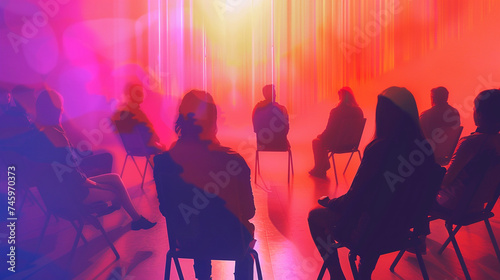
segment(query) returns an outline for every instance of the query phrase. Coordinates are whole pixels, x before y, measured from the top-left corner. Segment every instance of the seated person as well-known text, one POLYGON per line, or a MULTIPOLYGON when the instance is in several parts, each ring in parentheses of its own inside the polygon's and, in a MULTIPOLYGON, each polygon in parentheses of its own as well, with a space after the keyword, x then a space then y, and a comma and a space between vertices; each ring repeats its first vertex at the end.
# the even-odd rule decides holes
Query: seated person
MULTIPOLYGON (((390 245, 393 241, 405 237, 408 230, 409 217, 401 213, 409 213, 416 210, 411 207, 416 207, 415 194, 422 192, 422 186, 427 173, 432 168, 437 167, 433 155, 425 156, 422 152, 418 165, 412 165, 413 173, 401 168, 402 160, 410 161, 414 151, 419 150, 415 140, 424 141, 419 124, 417 107, 413 96, 406 88, 391 87, 382 92, 379 96, 376 110, 376 129, 375 138, 366 148, 362 161, 349 190, 345 195, 329 200, 321 200, 320 204, 324 206, 310 211, 308 220, 311 234, 316 245, 327 266, 330 274, 330 279, 344 279, 336 249, 325 247, 324 242, 331 242, 335 240, 352 244, 356 244, 363 249, 373 253, 361 256, 359 267, 360 279, 370 279, 371 274, 375 267, 379 256, 380 249, 390 245), (369 240, 361 239, 364 228, 374 229, 369 236, 369 240), (391 205, 395 200, 398 204, 398 211, 392 211, 391 205), (397 231, 395 229, 405 230, 407 232, 397 231)), ((414 222, 425 226, 426 215, 420 215, 414 222)))
POLYGON ((484 155, 493 156, 497 160, 496 164, 482 167, 478 172, 485 172, 481 179, 482 179, 478 192, 471 203, 469 211, 476 212, 483 210, 485 205, 494 193, 500 181, 500 166, 498 162, 500 155, 500 90, 496 89, 482 91, 474 100, 474 120, 477 127, 476 131, 471 135, 461 138, 446 174, 443 180, 442 189, 438 194, 437 201, 443 210, 447 209, 450 210, 456 209, 464 195, 468 195, 470 191, 466 190, 478 182, 471 182, 471 178, 475 175, 476 166, 481 163, 470 164, 477 156, 484 155))
POLYGON ((185 251, 193 252, 197 257, 193 260, 196 278, 202 280, 211 279, 211 255, 216 254, 223 256, 227 254, 242 256, 236 260, 235 279, 253 279, 253 262, 251 256, 243 255, 253 240, 254 226, 249 221, 256 213, 250 179, 250 170, 244 159, 237 153, 226 147, 221 146, 216 136, 217 130, 217 110, 211 95, 203 91, 192 90, 185 95, 179 107, 179 116, 175 126, 179 138, 168 151, 154 157, 154 176, 158 195, 160 211, 166 218, 170 245, 185 251))
POLYGON ((315 177, 324 178, 326 177, 326 172, 330 167, 328 156, 329 148, 338 131, 339 124, 356 120, 363 119, 363 112, 356 102, 352 91, 349 87, 345 87, 338 90, 339 100, 339 104, 331 110, 326 129, 319 135, 314 139, 312 143, 315 165, 313 169, 309 171, 310 175, 315 177))
POLYGON ((120 106, 113 116, 112 119, 115 123, 118 133, 123 134, 139 134, 143 142, 147 146, 149 154, 156 154, 165 150, 165 146, 160 142, 160 138, 155 131, 153 125, 146 115, 140 107, 144 100, 144 88, 138 84, 130 84, 126 86, 125 93, 125 103, 120 106))
POLYGON ((460 125, 460 116, 458 111, 453 107, 448 104, 448 98, 449 94, 448 90, 444 87, 438 87, 431 90, 431 98, 432 108, 429 109, 421 113, 420 117, 420 121, 421 125, 424 135, 427 139, 432 139, 432 132, 436 129, 440 128, 442 129, 450 127, 454 127, 458 128, 460 125))
POLYGON ((289 130, 289 120, 286 108, 275 101, 276 97, 276 93, 274 85, 267 85, 263 87, 263 93, 265 100, 259 102, 255 107, 253 111, 252 118, 254 130, 257 136, 257 140, 258 150, 279 151, 284 151, 288 150, 290 146, 287 137, 289 130))
POLYGON ((110 209, 115 210, 123 207, 132 219, 131 230, 149 229, 156 224, 149 221, 139 214, 136 210, 119 175, 115 174, 105 174, 88 178, 81 170, 79 166, 81 158, 77 154, 68 140, 60 121, 63 109, 63 100, 60 94, 51 90, 43 90, 36 101, 36 112, 37 116, 36 123, 38 130, 31 132, 20 152, 38 166, 36 174, 31 175, 37 177, 40 183, 38 187, 42 192, 54 197, 59 197, 67 195, 66 200, 87 205, 100 201, 112 202, 110 209))

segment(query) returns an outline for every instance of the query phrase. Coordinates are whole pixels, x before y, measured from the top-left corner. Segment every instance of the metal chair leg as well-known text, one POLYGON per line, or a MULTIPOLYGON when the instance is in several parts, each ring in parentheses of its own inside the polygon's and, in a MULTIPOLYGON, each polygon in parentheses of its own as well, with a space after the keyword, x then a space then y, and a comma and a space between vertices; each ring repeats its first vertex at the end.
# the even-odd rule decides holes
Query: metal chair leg
POLYGON ((51 214, 47 214, 47 217, 44 223, 44 225, 42 229, 41 236, 40 234, 39 242, 37 247, 36 252, 38 252, 41 246, 46 230, 50 220, 51 214))
POLYGON ((164 278, 165 280, 169 280, 170 278, 171 264, 172 258, 170 250, 167 253, 165 269, 165 273, 164 278))
POLYGON ((77 234, 74 242, 72 248, 69 259, 69 265, 71 265, 75 254, 76 252, 77 247, 82 234, 84 224, 82 223, 84 222, 80 222, 79 228, 77 230, 77 234))
POLYGON ((418 245, 416 245, 415 248, 415 250, 418 262, 421 272, 422 276, 424 280, 429 280, 429 276, 426 269, 424 261, 422 257, 422 255, 420 249, 418 245))
POLYGON ((100 230, 103 236, 113 252, 116 258, 116 260, 120 259, 120 256, 118 252, 113 243, 109 239, 106 232, 102 226, 102 225, 98 220, 96 217, 94 223, 96 227, 100 230))
POLYGON ((462 226, 458 226, 450 233, 450 231, 452 227, 452 225, 450 224, 445 224, 445 226, 449 232, 450 234, 449 235, 448 239, 446 240, 438 251, 438 254, 442 254, 442 253, 446 248, 452 240, 456 234, 462 226))
POLYGON ((345 175, 347 169, 354 153, 355 152, 352 152, 349 159, 343 172, 343 175, 345 175))
POLYGON ((259 157, 259 151, 257 150, 256 149, 255 165, 255 169, 254 173, 255 173, 254 183, 257 183, 257 175, 260 174, 260 170, 259 157))
MULTIPOLYGON (((81 238, 84 243, 84 244, 88 244, 88 242, 82 232, 81 238)), ((75 229, 76 230, 78 231, 78 227, 77 226, 74 222, 75 221, 71 221, 71 223, 75 229)))
POLYGON ((254 260, 256 266, 257 272, 258 280, 262 280, 263 279, 262 272, 258 255, 257 251, 256 251, 253 249, 251 249, 250 252, 254 260))
POLYGON ((357 255, 354 254, 350 252, 348 257, 349 259, 350 266, 353 276, 353 277, 355 280, 359 280, 359 275, 358 270, 356 265, 356 261, 357 255))
POLYGON ((317 280, 322 280, 326 271, 327 267, 326 262, 325 263, 324 261, 319 274, 317 280))
POLYGON ((181 268, 178 258, 174 257, 173 257, 176 268, 179 278, 179 280, 184 280, 183 274, 181 268))
POLYGON ((129 155, 127 154, 124 162, 120 176, 121 177, 123 177, 123 174, 125 169, 126 163, 128 159, 129 155))
POLYGON ((457 242, 454 235, 455 235, 453 231, 452 230, 452 226, 446 226, 447 229, 451 239, 451 243, 452 243, 456 253, 457 257, 459 260, 461 266, 464 273, 464 275, 467 280, 471 280, 471 278, 462 255, 457 242))
POLYGON ((498 259, 500 263, 500 250, 497 242, 491 227, 491 225, 488 218, 484 220, 489 236, 491 241, 498 259))
POLYGON ((331 155, 334 171, 336 183, 338 186, 338 181, 336 167, 334 157, 334 153, 331 153, 331 155))
POLYGON ((139 167, 135 160, 136 159, 132 156, 130 156, 132 159, 140 175, 143 176, 139 167))
POLYGON ((405 249, 404 249, 400 251, 397 256, 393 262, 390 267, 390 271, 393 272, 394 272, 394 270, 400 260, 404 254, 405 253, 405 249))
POLYGON ((145 178, 146 176, 147 168, 149 160, 149 156, 148 158, 147 156, 146 161, 143 174, 142 179, 141 185, 141 189, 143 189, 144 185, 145 178))

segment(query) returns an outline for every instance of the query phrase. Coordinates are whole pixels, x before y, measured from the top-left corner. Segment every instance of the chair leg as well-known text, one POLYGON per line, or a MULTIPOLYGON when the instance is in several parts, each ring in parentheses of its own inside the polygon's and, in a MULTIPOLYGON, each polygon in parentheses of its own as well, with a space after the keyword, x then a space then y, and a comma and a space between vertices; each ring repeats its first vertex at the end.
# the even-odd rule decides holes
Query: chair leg
POLYGON ((169 280, 170 279, 171 265, 172 258, 170 250, 167 253, 165 269, 165 273, 164 278, 165 280, 169 280))
POLYGON ((123 174, 125 169, 126 163, 128 159, 129 155, 127 154, 124 162, 120 176, 121 177, 123 177, 123 174))
POLYGON ((499 261, 500 263, 500 250, 497 242, 491 227, 491 225, 489 221, 489 219, 485 219, 484 221, 493 246, 496 254, 499 261))
POLYGON ((355 152, 352 152, 349 159, 343 172, 343 175, 345 175, 347 169, 354 153, 355 152))
POLYGON ((358 148, 357 152, 359 156, 360 162, 362 159, 361 154, 358 148))
POLYGON ((143 189, 144 185, 145 178, 146 176, 147 168, 149 160, 149 156, 148 158, 147 156, 146 161, 143 174, 142 179, 141 185, 141 189, 143 189))
POLYGON ((114 245, 109 239, 106 232, 102 226, 102 225, 96 217, 94 223, 98 228, 101 232, 103 236, 113 252, 116 258, 116 260, 120 259, 120 256, 117 250, 114 245))
POLYGON ((291 150, 289 150, 288 153, 288 184, 290 184, 290 173, 291 169, 293 170, 292 164, 291 161, 291 150))
POLYGON ((429 276, 426 269, 424 261, 422 257, 422 255, 420 249, 418 245, 416 245, 415 248, 416 255, 421 272, 422 276, 424 280, 429 280, 429 276))
POLYGON ((458 259, 459 259, 460 264, 464 273, 464 275, 467 280, 471 280, 471 278, 462 255, 457 242, 454 235, 456 234, 456 228, 455 231, 452 231, 452 226, 450 225, 446 227, 450 236, 452 245, 453 245, 455 251, 458 259))
POLYGON ((326 271, 327 267, 326 261, 325 263, 324 261, 319 274, 317 280, 322 280, 326 271))
MULTIPOLYGON (((438 254, 442 254, 442 253, 446 248, 452 240, 461 227, 462 226, 457 226, 450 234, 447 240, 446 240, 438 251, 438 254)), ((453 225, 448 224, 445 224, 445 225, 447 229, 449 233, 453 225)))
POLYGON ((179 278, 179 280, 184 280, 183 274, 181 268, 179 261, 177 257, 173 257, 176 268, 179 278))
POLYGON ((394 272, 394 270, 400 260, 404 254, 405 253, 405 249, 404 249, 400 251, 393 262, 390 267, 390 271, 393 272, 394 272))
MULTIPOLYGON (((81 238, 84 243, 84 244, 88 244, 88 242, 82 232, 81 238)), ((78 231, 78 227, 77 226, 74 222, 75 221, 71 221, 71 223, 75 229, 77 231, 78 231)))
POLYGON ((258 280, 262 280, 263 279, 262 272, 258 255, 257 251, 256 251, 253 249, 251 249, 250 252, 254 260, 256 266, 257 272, 258 280))
POLYGON ((47 214, 46 210, 42 206, 36 198, 29 188, 28 187, 27 194, 30 198, 31 196, 31 200, 35 202, 45 215, 46 214, 47 214))
POLYGON ((336 167, 334 157, 334 153, 331 153, 331 155, 334 171, 336 183, 338 186, 338 181, 336 167))
POLYGON ((37 246, 36 252, 38 252, 41 246, 46 230, 50 220, 51 214, 47 214, 47 217, 44 223, 44 225, 42 229, 41 236, 40 234, 39 242, 37 246))
POLYGON ((350 266, 353 276, 354 280, 359 280, 359 275, 358 270, 356 265, 356 261, 357 255, 356 255, 351 252, 350 252, 348 257, 349 259, 350 266))
POLYGON ((72 248, 69 259, 69 265, 71 265, 75 254, 76 252, 77 247, 83 231, 83 225, 84 227, 83 221, 80 221, 80 224, 77 230, 77 234, 74 242, 72 248))
POLYGON ((143 176, 141 170, 136 162, 134 157, 132 156, 130 156, 132 159, 140 175, 143 176))
POLYGON ((255 173, 254 183, 257 183, 257 175, 260 174, 260 170, 259 157, 259 153, 257 149, 255 159, 255 169, 254 173, 255 173))

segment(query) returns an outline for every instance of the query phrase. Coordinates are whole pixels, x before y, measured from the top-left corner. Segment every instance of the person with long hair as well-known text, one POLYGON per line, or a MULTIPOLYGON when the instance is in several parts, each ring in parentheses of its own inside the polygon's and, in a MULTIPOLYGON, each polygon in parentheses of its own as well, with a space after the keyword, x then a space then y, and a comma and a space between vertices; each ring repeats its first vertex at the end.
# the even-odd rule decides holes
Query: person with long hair
POLYGON ((356 101, 352 90, 348 87, 343 87, 338 91, 339 99, 339 104, 331 110, 327 125, 324 131, 312 141, 312 145, 315 165, 308 173, 312 176, 322 178, 326 178, 326 172, 330 167, 328 156, 328 150, 333 140, 337 135, 340 124, 347 122, 352 122, 363 118, 363 113, 356 101))
POLYGON ((246 162, 239 154, 220 144, 217 138, 217 108, 211 95, 204 91, 192 90, 184 96, 179 107, 179 116, 175 125, 175 130, 178 135, 178 139, 167 152, 155 156, 154 175, 161 212, 166 218, 171 250, 177 248, 196 253, 194 264, 196 278, 202 280, 211 279, 211 261, 209 257, 215 252, 219 255, 239 255, 235 265, 235 280, 253 279, 253 262, 251 257, 245 253, 253 240, 254 225, 248 221, 256 214, 250 179, 250 170, 246 162))
MULTIPOLYGON (((374 224, 382 230, 391 228, 393 221, 403 221, 408 217, 401 217, 401 213, 386 213, 394 193, 406 192, 401 197, 411 197, 408 193, 419 193, 421 178, 425 178, 429 167, 436 165, 431 151, 430 155, 422 152, 419 145, 425 142, 419 123, 418 110, 413 96, 406 88, 390 87, 382 92, 378 97, 376 112, 376 131, 374 140, 366 147, 363 159, 348 192, 340 197, 332 199, 325 198, 319 201, 322 206, 311 211, 308 218, 311 235, 327 265, 331 279, 345 279, 340 266, 337 249, 325 247, 325 243, 335 240, 351 243, 355 242, 362 243, 359 239, 360 230, 374 224), (417 160, 416 164, 411 164, 417 160), (374 219, 379 219, 374 223, 374 219)), ((359 267, 360 279, 369 279, 378 259, 378 254, 361 256, 359 267)), ((365 242, 369 246, 374 246, 384 243, 382 239, 371 242, 365 242)), ((407 201, 399 201, 403 205, 413 205, 407 201)), ((420 222, 425 226, 425 221, 420 222)))
POLYGON ((45 189, 45 193, 53 193, 54 197, 60 197, 61 193, 54 192, 63 192, 68 195, 67 200, 88 205, 100 201, 113 202, 108 211, 113 211, 123 207, 132 220, 131 230, 149 229, 156 224, 147 220, 137 212, 119 175, 111 173, 88 178, 80 168, 82 158, 70 143, 61 124, 61 118, 63 110, 63 97, 54 90, 43 90, 36 101, 36 123, 37 130, 26 147, 24 152, 34 161, 40 162, 47 167, 43 173, 37 173, 37 179, 40 183, 40 188, 51 188, 45 189))

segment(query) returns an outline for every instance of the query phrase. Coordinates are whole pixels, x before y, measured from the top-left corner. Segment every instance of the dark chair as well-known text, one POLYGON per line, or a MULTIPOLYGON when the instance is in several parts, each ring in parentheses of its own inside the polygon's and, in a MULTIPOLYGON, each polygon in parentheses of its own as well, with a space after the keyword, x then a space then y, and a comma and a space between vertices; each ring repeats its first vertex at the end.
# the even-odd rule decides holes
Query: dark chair
POLYGON ((442 166, 446 166, 450 162, 463 130, 463 126, 458 127, 449 127, 444 129, 444 135, 446 135, 445 139, 442 143, 438 143, 433 141, 435 145, 434 152, 436 162, 442 166))
POLYGON ((486 207, 482 211, 473 213, 469 209, 470 205, 481 193, 482 180, 487 173, 490 165, 494 169, 500 165, 500 159, 491 152, 487 151, 480 154, 469 162, 470 167, 469 171, 475 172, 471 179, 471 187, 466 189, 467 193, 463 195, 458 208, 447 213, 440 211, 432 211, 430 220, 441 219, 445 221, 445 226, 449 234, 447 239, 437 253, 442 254, 451 241, 458 258, 466 279, 471 279, 470 275, 455 237, 458 232, 462 227, 484 221, 487 230, 498 260, 500 261, 500 250, 489 221, 494 215, 492 210, 500 194, 500 183, 487 203, 486 207))
POLYGON ((292 151, 287 136, 289 128, 288 117, 284 116, 280 109, 272 104, 270 104, 257 110, 254 115, 253 118, 254 131, 256 132, 257 144, 255 163, 255 174, 254 181, 257 182, 257 175, 260 175, 260 163, 259 152, 288 152, 288 184, 290 184, 291 174, 294 175, 292 151))
POLYGON ((352 158, 353 154, 357 152, 361 162, 361 154, 358 147, 361 139, 366 122, 366 118, 363 119, 353 120, 350 122, 342 122, 339 126, 336 132, 335 136, 328 149, 329 153, 329 157, 332 161, 335 174, 336 183, 338 184, 337 174, 334 156, 336 154, 351 153, 350 157, 346 166, 343 173, 344 175, 352 158))
POLYGON ((142 137, 139 133, 133 132, 121 132, 120 127, 119 121, 115 122, 117 128, 124 147, 126 151, 126 157, 120 175, 122 178, 127 162, 129 156, 134 163, 142 179, 141 188, 143 188, 147 170, 148 163, 152 169, 153 167, 150 158, 159 152, 147 146, 144 142, 142 137), (142 172, 137 163, 134 157, 146 157, 145 165, 142 172))
POLYGON ((55 191, 51 185, 42 183, 37 187, 47 208, 48 213, 42 231, 39 241, 38 250, 42 242, 51 217, 61 218, 70 222, 76 230, 76 235, 69 258, 69 263, 71 266, 80 238, 85 244, 87 241, 83 235, 83 228, 86 223, 92 225, 100 231, 116 257, 116 260, 120 258, 119 254, 113 244, 108 237, 104 229, 98 219, 99 216, 110 214, 108 203, 101 201, 88 205, 86 205, 73 201, 68 193, 60 190, 55 191))
MULTIPOLYGON (((405 191, 402 186, 396 189, 392 196, 387 203, 387 207, 377 213, 372 215, 366 227, 358 233, 356 240, 337 240, 332 244, 332 248, 338 248, 345 247, 349 249, 349 262, 352 273, 355 280, 361 279, 356 264, 357 256, 378 256, 398 251, 400 252, 390 269, 393 272, 397 263, 407 249, 411 248, 415 251, 423 279, 429 279, 419 247, 418 237, 421 233, 416 230, 428 214, 439 189, 446 171, 447 170, 437 165, 434 168, 430 169, 428 177, 424 179, 422 186, 427 186, 424 188, 413 188, 412 191, 405 191)), ((322 279, 326 270, 326 263, 324 263, 318 276, 318 280, 322 279)))

